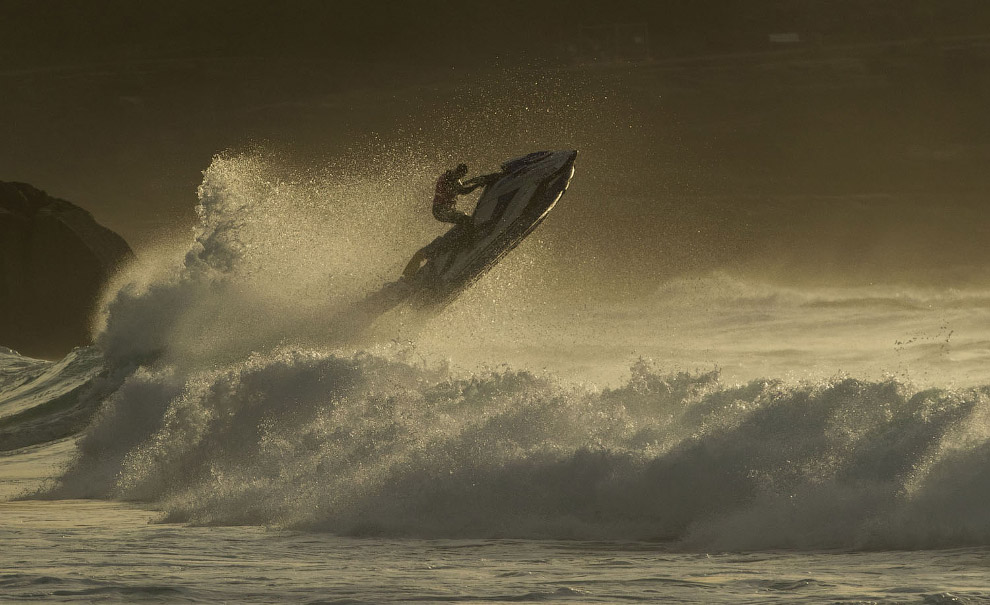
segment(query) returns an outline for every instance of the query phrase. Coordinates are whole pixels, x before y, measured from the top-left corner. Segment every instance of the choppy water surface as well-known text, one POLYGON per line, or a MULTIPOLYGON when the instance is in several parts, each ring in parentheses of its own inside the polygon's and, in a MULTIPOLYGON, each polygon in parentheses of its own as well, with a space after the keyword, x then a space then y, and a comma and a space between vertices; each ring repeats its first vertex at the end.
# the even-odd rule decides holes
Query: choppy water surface
POLYGON ((977 603, 990 599, 990 551, 982 548, 910 552, 766 552, 745 554, 673 553, 660 544, 514 540, 431 540, 337 537, 332 535, 268 530, 257 527, 190 527, 174 524, 149 524, 155 513, 121 504, 93 501, 20 502, 0 503, 2 551, 0 555, 0 592, 6 601, 135 601, 373 603, 398 601, 479 602, 577 602, 674 601, 688 603, 755 603, 780 602, 977 603))
POLYGON ((351 602, 462 601, 898 602, 982 602, 990 600, 990 391, 986 291, 877 286, 784 288, 722 273, 667 282, 653 296, 589 309, 580 301, 554 308, 558 296, 534 286, 524 247, 431 324, 421 325, 400 313, 382 319, 365 343, 335 340, 335 314, 393 274, 396 250, 357 249, 380 225, 353 225, 352 213, 318 217, 332 186, 281 183, 268 177, 266 165, 249 158, 217 158, 200 188, 199 229, 178 255, 164 254, 127 274, 109 291, 94 346, 78 349, 59 362, 34 361, 0 348, 0 501, 27 492, 32 499, 0 503, 0 600, 134 600, 351 602))

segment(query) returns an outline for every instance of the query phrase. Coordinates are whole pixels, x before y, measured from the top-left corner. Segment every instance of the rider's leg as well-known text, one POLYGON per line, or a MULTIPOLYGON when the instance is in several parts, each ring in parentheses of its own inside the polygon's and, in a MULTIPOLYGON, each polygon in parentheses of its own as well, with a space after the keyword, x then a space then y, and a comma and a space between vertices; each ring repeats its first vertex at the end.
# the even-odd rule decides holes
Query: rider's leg
POLYGON ((423 261, 427 258, 423 248, 415 253, 406 266, 403 271, 403 277, 410 278, 420 269, 423 261))

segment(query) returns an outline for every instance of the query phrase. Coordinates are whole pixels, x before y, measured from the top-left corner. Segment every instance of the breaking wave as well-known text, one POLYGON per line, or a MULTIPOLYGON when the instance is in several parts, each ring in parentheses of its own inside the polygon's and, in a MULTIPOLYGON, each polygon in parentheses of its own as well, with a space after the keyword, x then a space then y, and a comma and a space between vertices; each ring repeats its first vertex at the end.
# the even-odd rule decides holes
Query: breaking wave
POLYGON ((894 381, 868 383, 849 378, 798 387, 764 380, 734 387, 721 384, 717 373, 665 375, 640 362, 625 386, 596 392, 526 373, 506 370, 464 377, 366 354, 349 356, 288 349, 262 354, 224 368, 181 376, 170 368, 139 370, 124 383, 80 442, 80 458, 49 495, 61 497, 108 497, 154 502, 166 511, 166 520, 210 524, 266 524, 360 535, 675 540, 685 547, 702 549, 942 547, 990 542, 990 516, 984 504, 990 493, 990 402, 988 389, 912 392, 894 381))
MULTIPOLYGON (((415 346, 395 343, 354 350, 333 342, 333 313, 391 270, 397 252, 363 245, 358 255, 347 239, 411 241, 417 237, 382 238, 373 214, 327 214, 312 192, 333 196, 333 186, 300 188, 274 178, 255 159, 221 158, 208 170, 200 194, 200 223, 192 248, 130 275, 109 295, 97 342, 118 385, 78 441, 78 455, 44 497, 116 498, 154 503, 166 520, 204 524, 255 524, 356 535, 667 540, 681 548, 704 550, 787 548, 914 548, 990 544, 990 387, 921 390, 895 380, 864 381, 843 376, 797 384, 764 379, 737 385, 724 382, 718 372, 671 373, 639 360, 621 386, 606 389, 569 384, 552 377, 503 367, 471 373, 417 358, 415 346)), ((755 291, 750 298, 780 295, 755 291)))

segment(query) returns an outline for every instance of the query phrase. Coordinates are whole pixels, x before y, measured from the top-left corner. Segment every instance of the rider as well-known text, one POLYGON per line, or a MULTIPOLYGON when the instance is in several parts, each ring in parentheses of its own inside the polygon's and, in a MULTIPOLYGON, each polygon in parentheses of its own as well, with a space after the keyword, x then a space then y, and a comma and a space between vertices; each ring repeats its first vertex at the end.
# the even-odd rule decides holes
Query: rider
POLYGON ((422 262, 454 243, 460 242, 462 238, 469 237, 473 230, 473 217, 456 209, 456 196, 469 193, 482 186, 490 184, 497 180, 501 173, 496 173, 479 176, 462 183, 461 179, 468 173, 468 166, 462 163, 455 168, 446 171, 437 179, 432 206, 433 216, 439 221, 456 225, 449 232, 418 251, 409 262, 403 272, 403 277, 410 277, 418 271, 422 262))
POLYGON ((469 172, 466 164, 461 163, 455 168, 442 173, 436 183, 432 207, 433 216, 439 221, 459 225, 470 225, 472 217, 456 209, 456 196, 469 193, 479 187, 488 183, 488 179, 497 175, 488 175, 472 179, 464 183, 460 181, 469 172))

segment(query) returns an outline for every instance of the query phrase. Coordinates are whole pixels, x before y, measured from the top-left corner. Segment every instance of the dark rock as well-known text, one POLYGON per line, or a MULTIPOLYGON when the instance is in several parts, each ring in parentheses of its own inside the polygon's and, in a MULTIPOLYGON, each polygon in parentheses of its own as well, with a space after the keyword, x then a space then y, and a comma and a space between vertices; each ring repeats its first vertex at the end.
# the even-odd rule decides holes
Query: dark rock
POLYGON ((100 293, 107 281, 122 264, 133 257, 131 249, 119 235, 97 223, 90 213, 64 200, 51 197, 44 192, 24 183, 0 182, 0 343, 29 356, 49 359, 62 357, 74 347, 90 343, 90 326, 100 293))

